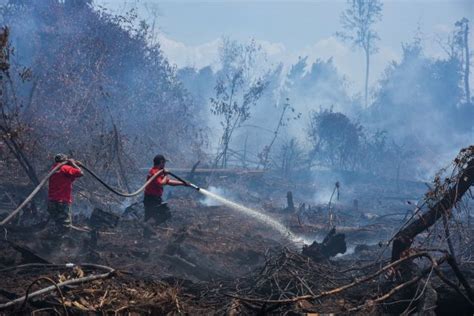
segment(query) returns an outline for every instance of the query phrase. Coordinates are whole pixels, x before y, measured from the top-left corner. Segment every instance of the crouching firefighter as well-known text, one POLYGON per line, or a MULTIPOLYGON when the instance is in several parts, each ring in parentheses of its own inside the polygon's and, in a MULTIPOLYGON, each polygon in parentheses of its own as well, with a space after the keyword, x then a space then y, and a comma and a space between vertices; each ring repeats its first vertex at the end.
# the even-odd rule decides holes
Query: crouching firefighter
POLYGON ((187 183, 171 179, 166 175, 165 164, 167 161, 163 155, 156 155, 153 160, 153 167, 148 171, 147 180, 157 173, 162 171, 163 173, 155 178, 151 183, 146 186, 144 194, 144 204, 145 214, 144 221, 147 222, 151 219, 153 219, 157 225, 164 223, 171 218, 170 210, 166 203, 163 203, 162 198, 164 185, 177 186, 187 186, 187 183))
POLYGON ((64 235, 68 230, 71 224, 71 205, 73 200, 72 197, 72 183, 78 178, 83 176, 83 172, 73 159, 68 159, 66 155, 62 154, 58 154, 54 157, 55 162, 52 168, 54 168, 59 164, 68 161, 68 163, 63 165, 49 178, 48 199, 48 207, 47 209, 50 216, 54 222, 54 233, 61 235, 64 235))

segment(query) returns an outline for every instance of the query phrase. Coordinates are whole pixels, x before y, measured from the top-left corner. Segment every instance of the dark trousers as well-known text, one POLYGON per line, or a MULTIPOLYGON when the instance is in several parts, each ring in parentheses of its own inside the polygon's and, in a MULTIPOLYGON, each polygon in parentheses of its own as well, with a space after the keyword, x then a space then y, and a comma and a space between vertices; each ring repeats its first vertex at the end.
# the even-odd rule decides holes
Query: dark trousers
POLYGON ((48 201, 48 206, 47 210, 53 220, 55 225, 55 229, 62 233, 68 230, 68 227, 71 223, 71 205, 67 203, 52 201, 48 201))
POLYGON ((145 216, 144 220, 146 223, 149 219, 153 218, 156 224, 161 224, 165 222, 171 218, 171 214, 168 206, 164 203, 162 203, 162 198, 158 196, 146 195, 145 193, 144 200, 145 216))

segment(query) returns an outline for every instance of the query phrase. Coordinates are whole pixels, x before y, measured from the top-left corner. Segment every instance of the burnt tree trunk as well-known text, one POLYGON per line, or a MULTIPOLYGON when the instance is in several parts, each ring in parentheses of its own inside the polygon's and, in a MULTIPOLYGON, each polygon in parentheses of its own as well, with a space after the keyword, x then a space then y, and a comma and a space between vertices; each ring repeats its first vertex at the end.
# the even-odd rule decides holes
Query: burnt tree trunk
POLYGON ((286 211, 289 212, 294 212, 295 210, 293 198, 293 195, 291 191, 288 191, 287 194, 287 206, 286 211))
POLYGON ((116 153, 119 169, 119 173, 125 186, 129 193, 131 191, 126 174, 125 169, 123 165, 121 157, 122 151, 122 147, 119 133, 115 123, 113 123, 114 137, 114 149, 116 153))
POLYGON ((470 69, 470 59, 469 42, 468 40, 469 26, 468 22, 466 22, 463 34, 464 39, 465 57, 464 81, 465 87, 465 91, 467 104, 470 104, 471 100, 470 93, 469 81, 470 69))
POLYGON ((20 105, 17 101, 16 97, 14 93, 13 101, 11 105, 7 106, 9 99, 7 96, 8 89, 6 88, 6 84, 10 84, 11 89, 13 90, 13 84, 9 74, 10 66, 10 57, 12 50, 9 45, 9 27, 3 27, 0 31, 0 94, 1 98, 0 103, 1 116, 0 129, 0 135, 10 151, 17 160, 33 184, 36 186, 40 183, 35 170, 25 153, 17 132, 12 126, 14 126, 14 118, 19 114, 20 105), (11 107, 15 109, 8 111, 7 107, 11 107))
POLYGON ((29 159, 28 159, 21 146, 13 136, 7 137, 9 133, 7 129, 2 126, 0 126, 1 131, 5 133, 2 137, 10 152, 15 158, 23 169, 30 180, 36 187, 40 182, 37 175, 35 170, 29 159))
POLYGON ((188 175, 188 177, 187 177, 190 182, 194 180, 195 174, 197 168, 200 163, 200 160, 198 160, 193 166, 188 175))
POLYGON ((392 249, 392 263, 400 258, 404 252, 409 249, 415 237, 420 233, 424 231, 436 223, 443 215, 446 212, 453 208, 456 202, 459 201, 469 188, 470 186, 474 184, 474 159, 471 159, 459 178, 459 182, 448 190, 444 197, 425 213, 402 230, 397 233, 394 239, 392 249))
POLYGON ((308 257, 317 262, 323 261, 335 256, 340 253, 340 254, 344 254, 346 252, 347 248, 345 240, 345 234, 341 233, 336 233, 336 229, 333 227, 329 232, 321 243, 315 241, 309 246, 305 245, 302 250, 302 254, 308 257))

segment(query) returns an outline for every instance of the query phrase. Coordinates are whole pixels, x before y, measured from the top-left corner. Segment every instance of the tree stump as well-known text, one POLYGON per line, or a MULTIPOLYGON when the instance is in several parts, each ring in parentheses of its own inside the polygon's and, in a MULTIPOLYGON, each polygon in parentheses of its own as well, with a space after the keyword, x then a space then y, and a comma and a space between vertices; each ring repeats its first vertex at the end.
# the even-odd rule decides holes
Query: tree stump
POLYGON ((319 243, 315 240, 311 245, 303 247, 302 254, 307 256, 317 262, 323 261, 328 259, 338 254, 342 254, 346 252, 347 248, 345 240, 345 234, 340 233, 336 233, 335 227, 333 227, 324 239, 322 243, 319 243))

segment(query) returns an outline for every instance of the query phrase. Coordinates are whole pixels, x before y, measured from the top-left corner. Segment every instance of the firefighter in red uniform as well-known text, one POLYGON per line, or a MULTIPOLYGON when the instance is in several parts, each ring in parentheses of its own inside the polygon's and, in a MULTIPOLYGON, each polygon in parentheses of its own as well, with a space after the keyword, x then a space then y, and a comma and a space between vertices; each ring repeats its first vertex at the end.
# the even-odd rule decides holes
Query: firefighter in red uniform
POLYGON ((60 167, 49 179, 48 202, 48 211, 54 222, 57 232, 63 234, 71 224, 72 185, 73 182, 78 178, 83 176, 82 170, 77 165, 75 161, 71 159, 67 159, 67 156, 63 154, 57 154, 55 157, 55 163, 52 168, 63 162, 68 161, 68 163, 60 167))
POLYGON ((187 186, 187 183, 171 179, 166 175, 166 171, 164 169, 166 161, 167 161, 163 155, 156 155, 153 160, 154 166, 149 171, 147 178, 148 179, 161 170, 164 170, 163 174, 155 178, 150 184, 146 186, 144 194, 145 222, 152 218, 154 219, 156 224, 161 224, 167 221, 171 216, 168 206, 162 201, 163 187, 164 185, 177 186, 187 186))

